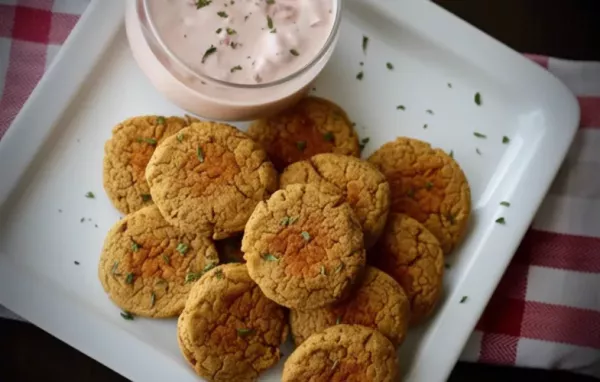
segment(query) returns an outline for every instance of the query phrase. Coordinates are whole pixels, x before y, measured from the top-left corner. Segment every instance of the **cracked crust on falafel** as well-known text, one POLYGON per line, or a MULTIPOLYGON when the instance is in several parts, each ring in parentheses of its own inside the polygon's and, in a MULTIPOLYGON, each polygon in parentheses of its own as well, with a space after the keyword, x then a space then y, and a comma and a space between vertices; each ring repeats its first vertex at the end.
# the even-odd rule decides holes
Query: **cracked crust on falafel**
POLYGON ((310 337, 291 354, 284 366, 282 382, 396 382, 399 377, 399 370, 395 348, 387 338, 377 331, 360 325, 346 325, 342 324, 331 327, 310 337))
POLYGON ((215 382, 226 381, 236 381, 240 382, 256 380, 260 373, 276 364, 281 356, 279 347, 286 340, 288 332, 285 309, 265 297, 256 284, 249 276, 245 264, 225 264, 209 271, 195 284, 189 295, 185 308, 178 321, 178 343, 185 358, 198 375, 215 382))
POLYGON ((417 325, 432 313, 440 297, 443 287, 444 259, 442 250, 437 239, 420 223, 404 214, 394 214, 390 214, 390 216, 382 237, 370 255, 369 262, 393 277, 403 288, 409 298, 412 312, 411 319, 411 325, 417 325))
POLYGON ((280 187, 285 188, 288 184, 300 183, 304 184, 326 182, 336 187, 355 212, 364 232, 365 247, 370 248, 376 242, 384 228, 390 205, 390 188, 385 176, 371 164, 354 157, 335 154, 318 154, 307 160, 294 163, 287 167, 282 174, 280 180, 280 187))
POLYGON ((351 208, 334 188, 326 184, 314 185, 295 184, 276 192, 265 202, 259 203, 247 224, 242 243, 242 247, 251 277, 257 282, 267 297, 286 307, 298 309, 312 309, 321 307, 334 302, 346 296, 362 271, 365 263, 365 255, 362 230, 351 208))
POLYGON ((212 240, 201 235, 181 233, 165 221, 155 205, 151 205, 129 215, 115 224, 106 237, 99 263, 98 273, 102 286, 113 302, 126 311, 138 315, 152 317, 170 317, 178 315, 183 309, 187 295, 191 287, 190 280, 199 277, 205 269, 215 266, 219 261, 217 253, 212 240))
POLYGON ((391 207, 391 212, 405 213, 425 226, 439 241, 445 254, 450 253, 455 246, 460 242, 465 234, 471 210, 471 194, 469 185, 463 172, 455 160, 442 150, 432 148, 430 144, 419 140, 401 137, 382 146, 367 160, 378 168, 387 178, 390 185, 392 202, 391 207))
POLYGON ((216 240, 236 235, 242 231, 250 215, 259 201, 266 199, 278 186, 278 175, 263 149, 244 133, 229 125, 210 122, 197 122, 182 130, 177 134, 166 139, 154 152, 146 170, 146 175, 154 201, 167 221, 185 232, 194 232, 211 236, 216 240))
POLYGON ((124 214, 132 213, 152 203, 150 192, 145 176, 146 167, 157 145, 161 143, 164 139, 176 133, 197 119, 186 116, 186 118, 154 116, 139 116, 125 120, 114 127, 111 138, 105 143, 104 150, 105 154, 103 162, 103 182, 104 188, 110 200, 117 209, 124 214))
POLYGON ((356 324, 376 329, 388 338, 395 346, 399 346, 404 340, 410 319, 410 306, 408 298, 400 285, 391 277, 382 271, 372 267, 367 267, 361 282, 356 288, 348 299, 323 308, 303 311, 293 309, 290 313, 290 324, 295 343, 297 347, 311 335, 319 332, 330 326, 341 324, 356 324))
POLYGON ((307 159, 319 153, 332 153, 360 157, 360 149, 357 135, 346 113, 337 105, 330 101, 313 96, 302 99, 298 104, 274 116, 255 121, 249 128, 248 134, 263 146, 278 170, 282 170, 288 165, 297 161, 307 159))

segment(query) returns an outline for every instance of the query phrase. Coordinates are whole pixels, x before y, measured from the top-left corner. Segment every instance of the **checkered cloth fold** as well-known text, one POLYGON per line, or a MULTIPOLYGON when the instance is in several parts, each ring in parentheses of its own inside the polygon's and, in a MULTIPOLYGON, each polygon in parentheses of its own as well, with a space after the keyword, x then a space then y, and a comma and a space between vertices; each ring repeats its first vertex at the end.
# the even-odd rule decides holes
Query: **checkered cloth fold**
MULTIPOLYGON (((527 234, 465 348, 462 360, 535 367, 567 369, 600 377, 600 63, 576 62, 537 56, 530 57, 558 77, 577 95, 582 112, 581 127, 569 154, 540 209, 531 229, 527 234)), ((86 7, 90 0, 0 0, 0 139, 6 131, 86 7)))

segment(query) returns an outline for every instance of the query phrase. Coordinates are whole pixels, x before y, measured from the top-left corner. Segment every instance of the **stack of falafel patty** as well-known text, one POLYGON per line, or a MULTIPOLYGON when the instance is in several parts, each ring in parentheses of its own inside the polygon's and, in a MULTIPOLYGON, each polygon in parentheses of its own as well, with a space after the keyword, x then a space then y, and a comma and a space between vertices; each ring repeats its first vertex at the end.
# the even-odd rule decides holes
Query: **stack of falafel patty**
POLYGON ((282 381, 397 381, 400 374, 396 351, 411 328, 423 322, 433 311, 442 292, 444 259, 463 238, 470 213, 470 188, 462 171, 452 157, 422 141, 401 137, 382 146, 365 161, 360 159, 361 144, 350 120, 340 107, 322 98, 310 97, 278 115, 254 122, 246 133, 226 124, 176 117, 144 116, 131 118, 117 125, 105 145, 104 188, 116 208, 126 215, 113 226, 106 237, 99 264, 99 278, 110 299, 123 310, 123 318, 138 316, 157 318, 178 317, 177 338, 183 356, 198 375, 211 381, 253 381, 282 358, 280 348, 291 332, 295 350, 285 362, 282 381))

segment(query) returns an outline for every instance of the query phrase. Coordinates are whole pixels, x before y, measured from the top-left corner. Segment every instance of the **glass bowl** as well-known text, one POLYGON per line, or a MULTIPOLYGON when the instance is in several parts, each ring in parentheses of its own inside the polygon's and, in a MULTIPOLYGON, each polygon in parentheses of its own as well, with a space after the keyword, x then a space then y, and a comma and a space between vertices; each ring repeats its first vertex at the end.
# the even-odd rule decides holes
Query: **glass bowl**
POLYGON ((148 10, 147 0, 128 0, 126 12, 126 29, 129 42, 135 60, 154 86, 172 102, 189 112, 208 119, 231 121, 239 121, 255 119, 276 113, 290 106, 306 95, 312 82, 329 60, 338 40, 342 9, 342 0, 334 0, 335 17, 331 31, 321 50, 307 64, 288 76, 271 82, 252 84, 242 84, 223 81, 195 71, 183 63, 164 43, 157 32, 148 10))

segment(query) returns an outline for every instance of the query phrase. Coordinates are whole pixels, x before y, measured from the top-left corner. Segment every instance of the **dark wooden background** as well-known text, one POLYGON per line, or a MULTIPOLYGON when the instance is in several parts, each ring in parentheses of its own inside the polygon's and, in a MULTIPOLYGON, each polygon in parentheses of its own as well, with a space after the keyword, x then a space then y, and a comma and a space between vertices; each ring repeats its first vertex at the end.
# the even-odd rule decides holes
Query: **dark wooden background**
MULTIPOLYGON (((521 52, 534 53, 578 60, 600 60, 600 0, 437 0, 438 4, 516 50, 521 52)), ((98 363, 32 325, 6 320, 0 320, 0 381, 10 382, 14 381, 109 382, 123 382, 127 380, 98 363)), ((451 382, 473 381, 503 382, 508 381, 588 381, 593 379, 562 372, 553 372, 463 363, 458 363, 450 379, 451 382)), ((133 356, 124 353, 124 357, 133 356)))

